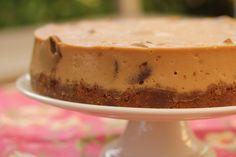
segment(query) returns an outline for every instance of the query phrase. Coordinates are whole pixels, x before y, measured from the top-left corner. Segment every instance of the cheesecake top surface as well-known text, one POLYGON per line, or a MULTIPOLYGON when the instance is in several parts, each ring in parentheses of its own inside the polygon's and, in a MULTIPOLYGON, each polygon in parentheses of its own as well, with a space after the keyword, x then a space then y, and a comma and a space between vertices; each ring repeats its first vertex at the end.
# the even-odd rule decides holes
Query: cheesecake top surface
POLYGON ((64 44, 82 47, 118 47, 131 48, 135 47, 142 48, 179 48, 210 47, 233 46, 236 44, 236 20, 228 17, 206 18, 171 17, 152 17, 150 18, 127 19, 88 20, 74 23, 62 24, 50 24, 40 28, 35 33, 35 37, 38 39, 45 40, 51 36, 57 36, 64 44))

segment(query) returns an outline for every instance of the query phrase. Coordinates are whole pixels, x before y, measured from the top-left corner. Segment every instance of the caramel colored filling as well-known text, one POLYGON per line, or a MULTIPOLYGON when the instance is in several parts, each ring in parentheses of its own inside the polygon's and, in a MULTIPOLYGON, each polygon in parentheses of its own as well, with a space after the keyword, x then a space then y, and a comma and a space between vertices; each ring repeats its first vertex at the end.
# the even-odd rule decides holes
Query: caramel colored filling
POLYGON ((109 90, 116 89, 120 91, 124 91, 130 88, 138 88, 142 87, 149 88, 174 89, 181 93, 194 91, 197 90, 205 91, 210 84, 217 84, 221 82, 228 84, 235 82, 236 76, 236 48, 200 49, 170 49, 160 50, 138 49, 132 50, 128 49, 108 48, 97 47, 95 48, 78 48, 65 45, 60 45, 61 56, 62 56, 58 62, 58 55, 54 56, 51 52, 46 41, 38 41, 37 39, 31 69, 32 74, 46 73, 47 76, 52 74, 52 69, 55 68, 56 70, 53 74, 64 83, 67 79, 78 81, 82 80, 91 85, 98 85, 109 90))

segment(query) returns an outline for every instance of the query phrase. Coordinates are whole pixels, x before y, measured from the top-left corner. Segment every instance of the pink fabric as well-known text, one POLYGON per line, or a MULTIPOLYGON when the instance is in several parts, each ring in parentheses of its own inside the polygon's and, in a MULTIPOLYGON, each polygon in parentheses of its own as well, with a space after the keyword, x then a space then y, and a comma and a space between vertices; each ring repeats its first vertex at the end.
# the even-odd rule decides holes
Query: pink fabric
MULTIPOLYGON (((106 144, 119 136, 125 125, 125 121, 107 119, 103 118, 95 117, 75 112, 65 110, 39 103, 24 96, 12 89, 13 90, 0 89, 0 156, 3 157, 79 157, 97 157, 100 152, 102 147, 106 144)), ((219 157, 236 157, 236 116, 231 116, 225 118, 206 120, 193 121, 189 123, 192 128, 198 137, 214 147, 217 152, 219 157)))

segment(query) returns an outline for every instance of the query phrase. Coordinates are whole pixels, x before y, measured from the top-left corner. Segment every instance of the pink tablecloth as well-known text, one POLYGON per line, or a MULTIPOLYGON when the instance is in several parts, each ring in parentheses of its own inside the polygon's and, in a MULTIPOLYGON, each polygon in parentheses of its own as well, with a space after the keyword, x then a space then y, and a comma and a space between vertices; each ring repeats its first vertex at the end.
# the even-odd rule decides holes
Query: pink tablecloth
MULTIPOLYGON (((119 136, 125 126, 125 121, 115 120, 100 118, 78 113, 61 109, 38 103, 23 96, 13 89, 0 89, 0 157, 97 157, 103 146, 119 136)), ((190 122, 190 125, 198 137, 211 145, 215 147, 219 157, 236 157, 236 116, 232 116, 224 118, 208 120, 194 121, 190 122)))

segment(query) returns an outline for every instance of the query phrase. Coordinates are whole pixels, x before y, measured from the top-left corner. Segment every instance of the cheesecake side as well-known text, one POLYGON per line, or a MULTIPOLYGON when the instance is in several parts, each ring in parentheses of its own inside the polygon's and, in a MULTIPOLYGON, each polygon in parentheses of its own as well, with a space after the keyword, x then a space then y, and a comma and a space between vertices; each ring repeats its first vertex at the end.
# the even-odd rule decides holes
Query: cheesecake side
MULTIPOLYGON (((234 20, 227 18, 223 19, 195 19, 199 22, 205 22, 207 27, 209 21, 212 26, 220 20, 225 20, 227 26, 233 28, 227 28, 223 25, 217 30, 209 30, 209 34, 221 31, 214 39, 203 39, 210 42, 208 44, 203 41, 199 42, 198 36, 188 36, 189 40, 185 39, 183 43, 173 41, 183 38, 187 38, 187 34, 194 35, 197 33, 190 30, 178 37, 175 35, 181 35, 182 30, 175 30, 177 34, 173 30, 169 32, 157 29, 154 38, 152 33, 148 32, 150 28, 144 27, 142 22, 132 21, 130 23, 142 25, 123 43, 119 35, 114 35, 102 37, 98 35, 93 38, 93 34, 103 31, 102 26, 109 25, 109 29, 119 31, 126 30, 129 26, 118 27, 116 22, 100 22, 97 29, 86 28, 86 22, 81 24, 86 35, 79 33, 85 39, 80 39, 78 43, 74 41, 77 37, 75 32, 69 35, 70 29, 65 27, 73 27, 77 28, 79 24, 75 26, 61 26, 58 32, 56 28, 46 28, 36 31, 35 38, 35 43, 30 72, 31 76, 31 82, 33 89, 41 94, 56 98, 70 101, 102 105, 137 107, 164 108, 191 108, 202 107, 225 106, 234 105, 236 96, 236 87, 235 83, 236 77, 236 48, 232 35, 231 29, 236 28, 234 20), (107 43, 101 42, 101 40, 109 39, 114 36, 114 40, 107 43), (156 41, 157 35, 164 39, 160 41, 156 41), (66 30, 64 34, 60 33, 63 27, 66 30)), ((167 19, 167 22, 157 18, 146 21, 152 24, 159 20, 163 26, 170 27, 170 20, 178 20, 179 25, 188 28, 197 22, 191 19, 183 22, 182 19, 167 19)), ((206 31, 204 27, 197 31, 206 31)), ((106 32, 100 33, 106 36, 106 32)), ((96 21, 92 24, 96 26, 96 21)))

